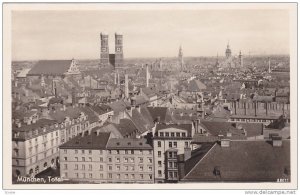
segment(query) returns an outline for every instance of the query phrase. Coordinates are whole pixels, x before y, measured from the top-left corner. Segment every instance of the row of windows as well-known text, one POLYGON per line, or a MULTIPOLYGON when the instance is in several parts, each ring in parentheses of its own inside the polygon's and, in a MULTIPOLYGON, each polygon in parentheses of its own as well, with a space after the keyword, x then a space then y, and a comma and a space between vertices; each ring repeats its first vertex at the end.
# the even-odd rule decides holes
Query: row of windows
POLYGON ((170 132, 172 133, 168 132, 160 132, 159 135, 159 137, 186 137, 186 133, 185 132, 179 133, 181 132, 174 133, 176 132, 170 132))
MULTIPOLYGON (((126 166, 128 165, 124 166, 123 165, 124 169, 122 170, 127 171, 135 171, 135 167, 133 166, 126 166)), ((118 166, 114 166, 116 167, 115 171, 121 171, 121 167, 120 165, 116 165, 118 166)), ((144 171, 144 166, 140 165, 138 170, 140 171, 144 171)), ((109 171, 113 171, 113 166, 111 165, 109 165, 108 168, 109 171)), ((146 166, 148 167, 147 169, 148 171, 152 171, 152 166, 146 166)))
MULTIPOLYGON (((143 174, 116 174, 114 175, 111 173, 108 174, 108 179, 114 179, 112 178, 119 179, 151 179, 151 181, 153 177, 152 174, 145 175, 143 174)), ((75 178, 93 178, 97 176, 96 174, 90 173, 75 173, 75 178)), ((100 173, 100 179, 102 179, 104 178, 104 174, 100 173)), ((64 174, 64 177, 68 178, 68 174, 66 171, 64 174)))
MULTIPOLYGON (((91 164, 87 165, 83 164, 81 166, 77 164, 75 164, 74 169, 75 170, 93 170, 93 165, 91 164)), ((111 171, 121 171, 121 165, 111 166, 113 165, 108 165, 108 170, 111 171), (115 166, 115 170, 114 168, 115 166)), ((130 166, 127 165, 123 166, 123 171, 137 171, 134 166, 130 166)), ((145 170, 143 165, 141 165, 138 167, 138 171, 143 171, 145 170)), ((100 165, 98 170, 101 171, 103 171, 104 170, 104 166, 102 165, 100 165)), ((147 166, 147 171, 152 171, 153 169, 153 167, 151 166, 147 166)), ((64 170, 68 170, 68 164, 64 164, 63 167, 64 170)))
MULTIPOLYGON (((81 157, 81 159, 77 157, 74 157, 75 161, 79 162, 77 161, 82 160, 80 161, 85 162, 87 158, 88 162, 90 161, 93 161, 93 158, 91 157, 85 158, 87 157, 81 157)), ((126 157, 124 157, 123 160, 124 163, 133 163, 135 162, 135 158, 131 157, 130 158, 126 157)), ((138 160, 139 163, 144 163, 144 159, 143 157, 139 157, 138 160)), ((116 163, 120 163, 121 162, 121 158, 117 157, 114 159, 116 159, 116 163)), ((147 158, 147 162, 150 163, 154 162, 153 161, 152 158, 147 158)), ((63 159, 64 161, 68 161, 68 157, 64 157, 63 159)), ((108 162, 112 162, 112 158, 110 158, 112 157, 108 158, 108 162)), ((99 160, 101 162, 103 162, 103 157, 100 157, 99 160)))
MULTIPOLYGON (((173 141, 169 141, 168 144, 170 148, 175 147, 177 147, 178 146, 176 141, 171 142, 173 141)), ((161 141, 158 141, 157 144, 158 147, 162 147, 162 145, 161 141)), ((188 142, 185 142, 185 147, 188 147, 189 143, 188 145, 188 142)))
POLYGON ((152 154, 152 150, 146 150, 148 151, 144 150, 146 151, 141 150, 137 151, 139 150, 108 150, 108 154, 150 154, 150 155, 152 154))

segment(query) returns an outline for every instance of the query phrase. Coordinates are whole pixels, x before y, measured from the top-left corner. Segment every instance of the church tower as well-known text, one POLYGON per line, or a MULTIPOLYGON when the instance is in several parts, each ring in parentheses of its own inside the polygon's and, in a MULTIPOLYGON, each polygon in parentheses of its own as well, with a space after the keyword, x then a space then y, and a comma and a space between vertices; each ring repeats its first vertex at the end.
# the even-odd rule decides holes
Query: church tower
POLYGON ((181 72, 183 69, 184 71, 184 67, 183 56, 182 47, 180 46, 179 50, 178 59, 178 63, 180 67, 181 72))
POLYGON ((115 33, 115 68, 118 68, 123 67, 123 35, 119 34, 120 33, 115 33))
POLYGON ((229 44, 229 43, 228 41, 227 47, 225 53, 226 59, 230 58, 231 56, 231 50, 229 44))
POLYGON ((108 38, 108 34, 104 33, 101 33, 100 35, 101 43, 100 60, 100 65, 103 66, 108 66, 109 64, 109 53, 108 38))
POLYGON ((243 57, 241 51, 239 53, 238 60, 239 58, 239 63, 240 67, 243 67, 243 57))

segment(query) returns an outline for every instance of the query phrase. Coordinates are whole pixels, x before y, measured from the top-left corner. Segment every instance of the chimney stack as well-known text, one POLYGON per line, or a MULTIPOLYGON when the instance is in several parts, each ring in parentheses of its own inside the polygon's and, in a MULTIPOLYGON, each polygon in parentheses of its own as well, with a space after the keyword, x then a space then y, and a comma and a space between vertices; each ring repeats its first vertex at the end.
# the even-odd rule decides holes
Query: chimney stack
POLYGON ((150 78, 149 72, 149 68, 147 63, 146 65, 146 87, 149 87, 149 76, 150 78))
POLYGON ((125 74, 125 97, 126 99, 129 98, 129 94, 128 83, 128 76, 129 75, 125 74))

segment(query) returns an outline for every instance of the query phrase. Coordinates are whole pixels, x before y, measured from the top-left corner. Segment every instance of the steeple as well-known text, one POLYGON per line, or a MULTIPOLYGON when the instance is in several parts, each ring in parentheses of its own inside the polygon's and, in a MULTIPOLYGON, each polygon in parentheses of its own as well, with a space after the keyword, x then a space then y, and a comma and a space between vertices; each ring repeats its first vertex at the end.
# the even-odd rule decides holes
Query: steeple
POLYGON ((184 70, 183 53, 181 44, 179 48, 178 59, 178 63, 180 67, 181 70, 184 70))
POLYGON ((230 58, 231 56, 231 50, 229 45, 229 41, 228 40, 227 47, 225 53, 226 58, 230 58))

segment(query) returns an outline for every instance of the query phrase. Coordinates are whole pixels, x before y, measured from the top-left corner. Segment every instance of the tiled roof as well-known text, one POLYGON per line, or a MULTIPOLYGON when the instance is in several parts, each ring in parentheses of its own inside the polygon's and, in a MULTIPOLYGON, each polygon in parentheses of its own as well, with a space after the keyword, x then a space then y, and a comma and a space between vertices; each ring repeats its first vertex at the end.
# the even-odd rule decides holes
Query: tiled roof
POLYGON ((275 181, 279 178, 289 178, 285 171, 290 169, 290 140, 283 140, 283 144, 282 147, 274 147, 269 143, 265 141, 231 141, 229 147, 222 147, 218 144, 215 144, 209 152, 202 158, 198 162, 184 178, 183 180, 191 182, 208 181, 234 181, 241 182, 250 181, 254 182, 265 181, 275 181), (221 172, 219 176, 214 173, 216 169, 221 172))
POLYGON ((127 136, 134 135, 135 132, 139 130, 137 128, 134 124, 130 119, 121 119, 120 122, 119 126, 118 124, 118 128, 119 132, 123 135, 121 136, 127 136))
POLYGON ((115 139, 117 138, 113 139, 108 140, 107 149, 136 149, 140 150, 141 149, 145 149, 152 150, 152 146, 148 143, 147 144, 147 139, 143 139, 129 138, 115 139))
POLYGON ((106 133, 100 132, 101 133, 91 132, 91 134, 82 136, 83 135, 79 135, 75 137, 69 141, 65 143, 60 146, 60 149, 105 149, 110 136, 110 133, 106 133))
POLYGON ((70 60, 40 60, 42 61, 38 61, 36 65, 28 72, 28 75, 42 75, 40 74, 47 75, 62 75, 67 72, 70 67, 72 61, 70 60))
POLYGON ((168 108, 164 107, 147 107, 148 110, 152 117, 153 121, 155 121, 159 118, 160 118, 160 122, 172 122, 172 119, 169 112, 168 113, 168 108))
POLYGON ((227 136, 227 133, 232 133, 232 137, 241 137, 241 139, 246 136, 243 135, 243 132, 245 132, 234 127, 232 123, 228 122, 224 122, 208 121, 201 121, 201 123, 212 136, 218 136, 220 135, 227 136))

